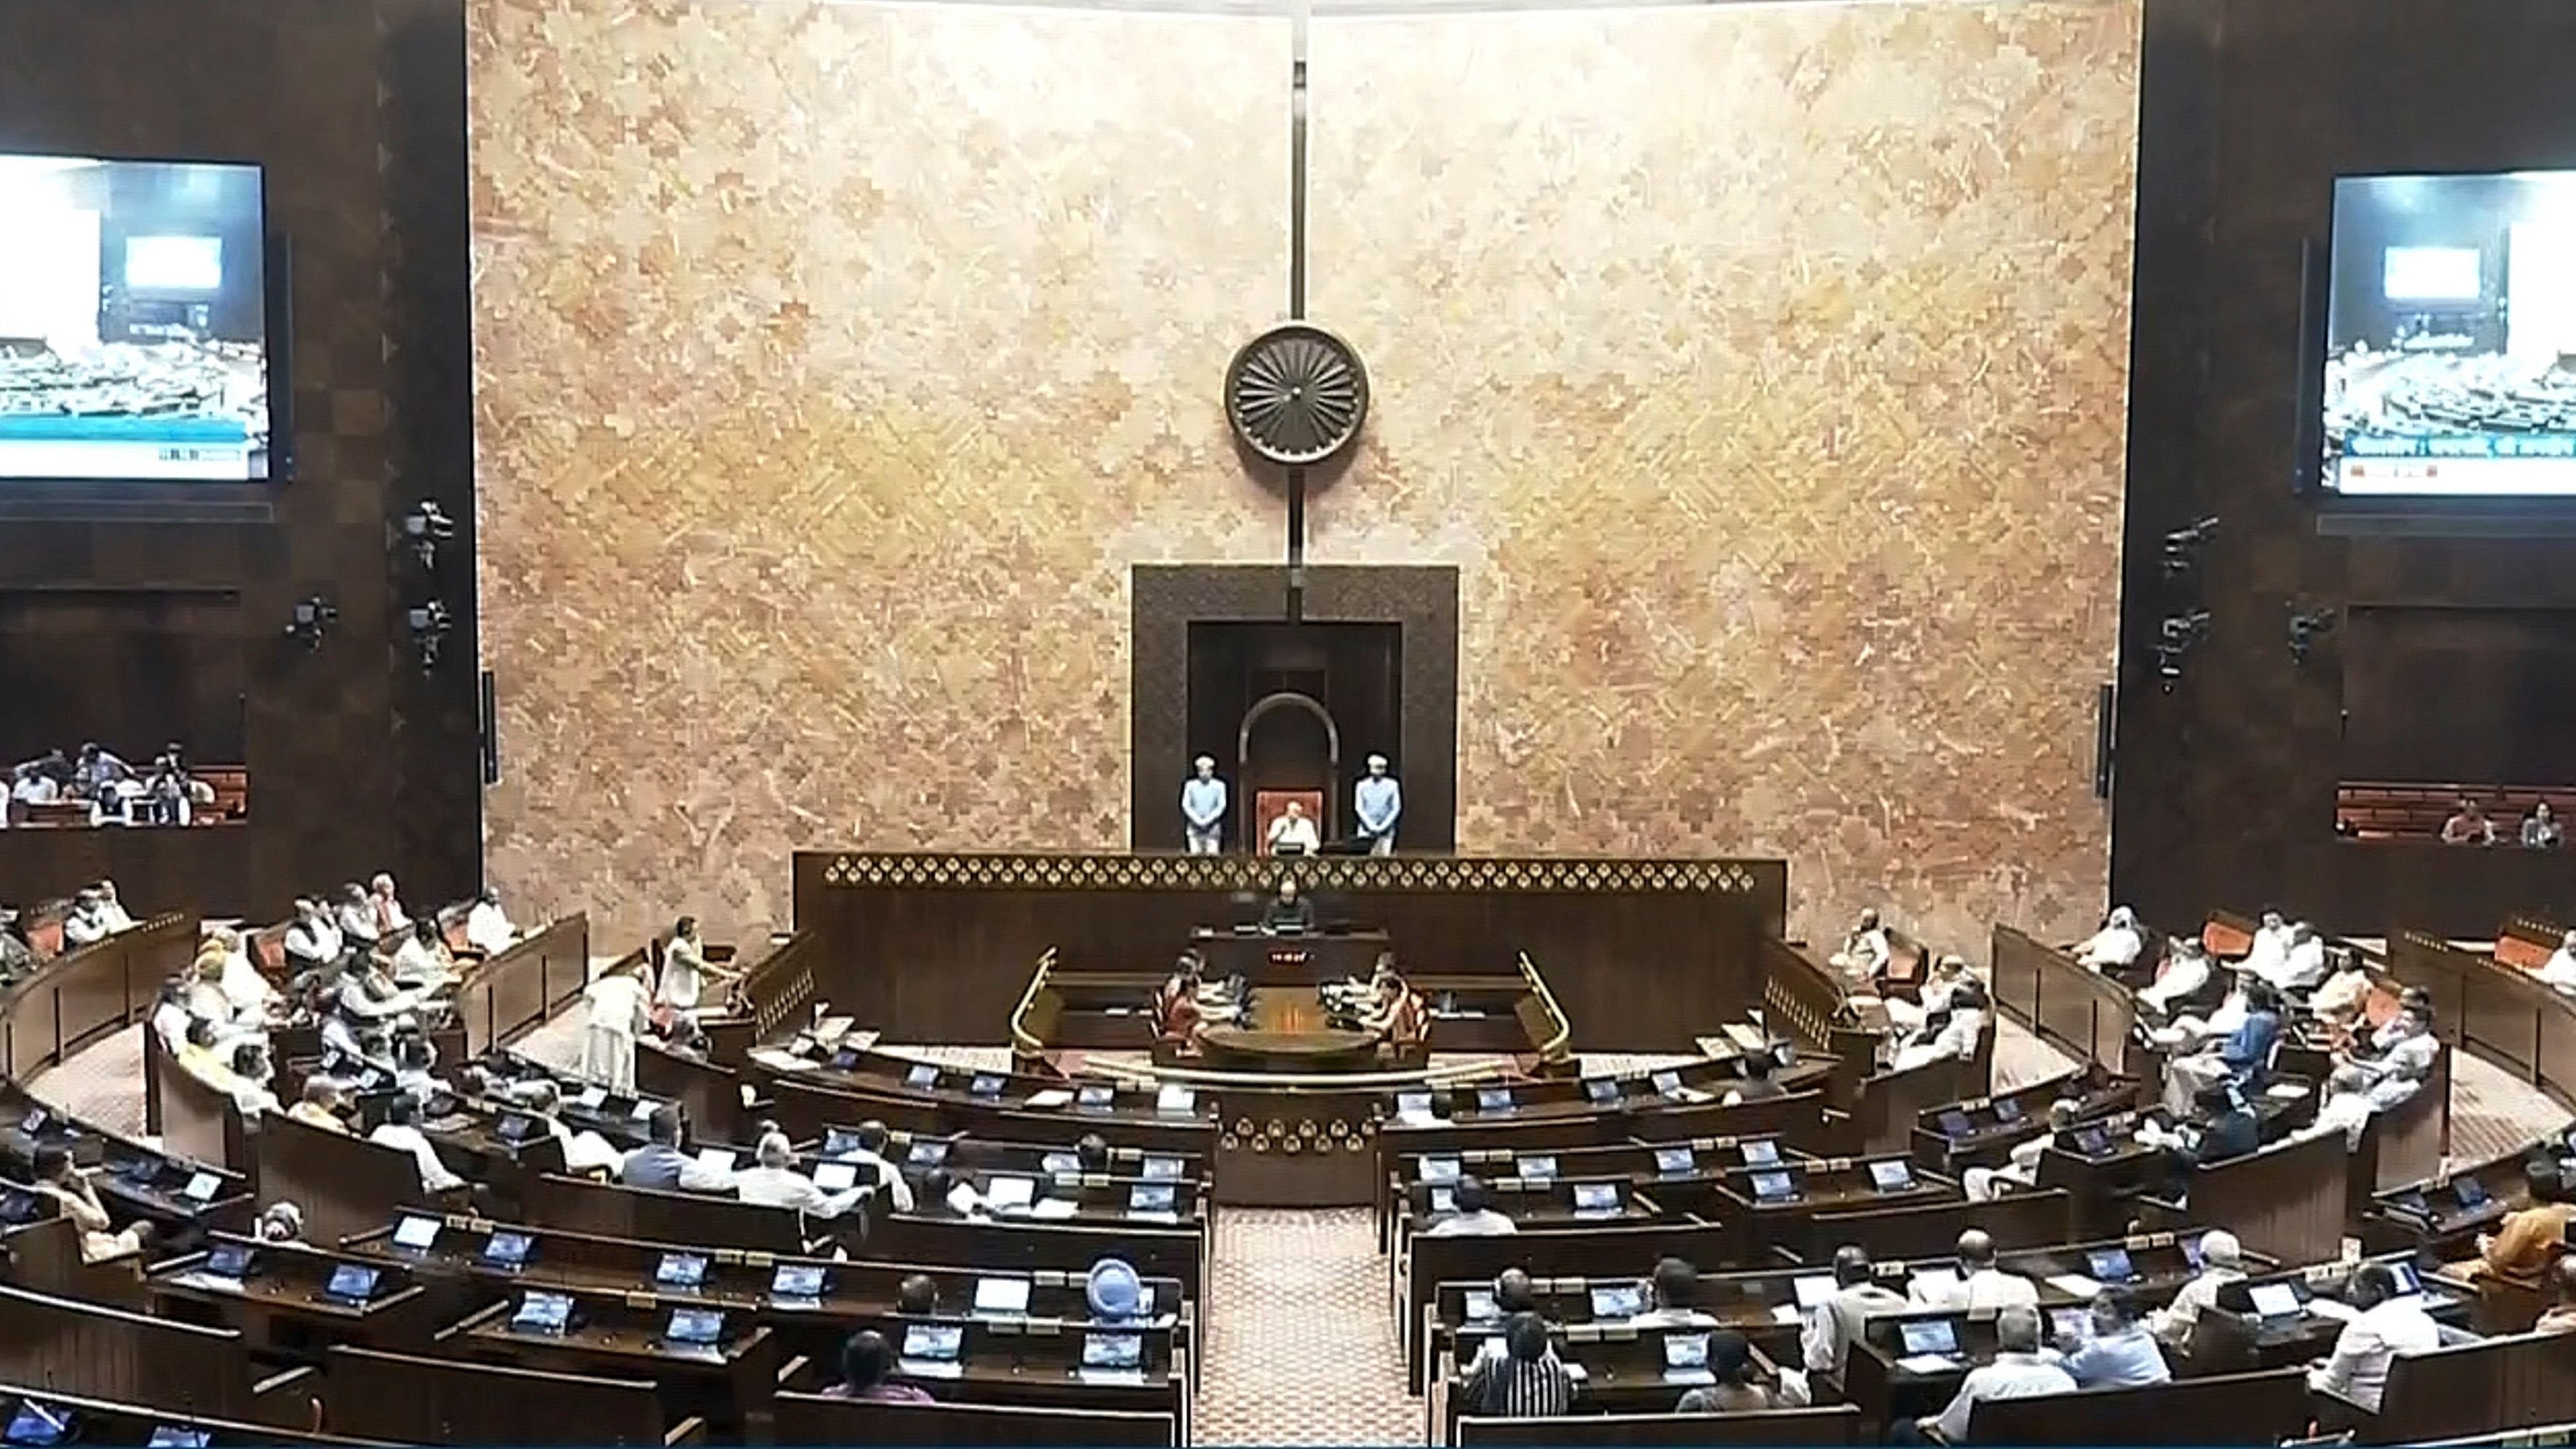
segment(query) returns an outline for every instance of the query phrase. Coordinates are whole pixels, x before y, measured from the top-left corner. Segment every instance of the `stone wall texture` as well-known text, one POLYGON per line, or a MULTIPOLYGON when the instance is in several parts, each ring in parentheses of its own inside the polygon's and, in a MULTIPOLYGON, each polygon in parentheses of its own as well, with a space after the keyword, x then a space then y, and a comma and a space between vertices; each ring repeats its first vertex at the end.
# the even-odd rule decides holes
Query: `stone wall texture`
MULTIPOLYGON (((1318 17, 1311 28, 1309 316, 1346 334, 1370 363, 1376 408, 1358 456, 1310 510, 1311 559, 1461 567, 1460 848, 1470 852, 1785 855, 1796 926, 1824 935, 1864 902, 1976 956, 1992 920, 2071 932, 2101 909, 2108 821, 2090 791, 2094 693, 2114 652, 2138 65, 2138 0, 1923 2, 1318 17)), ((487 808, 491 876, 528 911, 586 904, 613 944, 687 908, 723 937, 787 919, 788 852, 796 846, 1098 848, 1127 840, 1127 569, 1136 563, 1277 561, 1285 510, 1235 459, 1215 396, 1226 358, 1287 308, 1291 28, 1267 16, 726 0, 470 0, 478 477, 486 661, 499 673, 503 778, 487 808)))

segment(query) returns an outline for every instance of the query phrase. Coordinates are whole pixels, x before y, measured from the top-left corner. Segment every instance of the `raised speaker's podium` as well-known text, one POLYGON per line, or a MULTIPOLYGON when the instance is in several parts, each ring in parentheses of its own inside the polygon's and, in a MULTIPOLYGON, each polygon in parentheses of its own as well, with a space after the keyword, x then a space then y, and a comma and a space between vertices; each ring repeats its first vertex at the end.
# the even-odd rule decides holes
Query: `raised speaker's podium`
POLYGON ((1206 976, 1213 981, 1241 975, 1252 986, 1308 987, 1344 977, 1366 979, 1380 954, 1391 949, 1391 938, 1384 929, 1328 923, 1319 929, 1282 933, 1253 928, 1202 926, 1194 928, 1189 944, 1206 960, 1206 976))

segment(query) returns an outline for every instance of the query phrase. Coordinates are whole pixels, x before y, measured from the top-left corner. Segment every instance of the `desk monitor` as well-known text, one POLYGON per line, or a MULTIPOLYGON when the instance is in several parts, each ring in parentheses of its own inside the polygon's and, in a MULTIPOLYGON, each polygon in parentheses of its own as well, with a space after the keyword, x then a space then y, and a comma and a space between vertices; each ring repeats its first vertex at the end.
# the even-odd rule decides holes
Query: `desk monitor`
POLYGON ((987 1180, 984 1196, 989 1205, 996 1210, 1027 1207, 1034 1200, 1037 1184, 1034 1178, 1014 1175, 995 1175, 987 1180))
POLYGON ((436 1243, 442 1224, 437 1218, 419 1214, 406 1214, 398 1220, 392 1234, 392 1241, 395 1246, 412 1251, 426 1251, 436 1243))
POLYGON ((1959 1352, 1956 1321, 1948 1317, 1927 1320, 1902 1322, 1899 1326, 1902 1345, 1906 1355, 1928 1355, 1951 1356, 1959 1352))
POLYGON ((721 1341, 724 1324, 724 1312, 713 1308, 685 1307, 673 1310, 664 1336, 669 1343, 697 1347, 713 1346, 721 1341))
POLYGON ((637 1122, 648 1121, 661 1104, 650 1098, 639 1098, 628 1111, 630 1119, 637 1122))
POLYGON ((1463 1315, 1467 1322, 1491 1322, 1501 1317, 1493 1290, 1482 1288, 1468 1288, 1463 1293, 1463 1315))
POLYGON ((2424 1286, 2412 1265, 2403 1261, 2392 1260, 2383 1264, 2390 1274, 2394 1282, 2394 1295, 2400 1297, 2419 1295, 2424 1292, 2424 1286))
POLYGON ((1411 1118, 1426 1118, 1432 1115, 1432 1094, 1427 1091, 1401 1091, 1396 1094, 1396 1109, 1398 1117, 1411 1118))
POLYGON ((1083 1367, 1098 1369, 1138 1369, 1142 1364, 1143 1342, 1142 1335, 1131 1333, 1092 1333, 1085 1335, 1081 1360, 1083 1367))
POLYGON ((949 1154, 951 1144, 946 1139, 921 1139, 913 1142, 907 1152, 907 1164, 915 1166, 934 1166, 944 1162, 949 1154))
POLYGON ((821 1265, 788 1263, 775 1265, 770 1292, 773 1298, 797 1302, 814 1302, 822 1296, 826 1283, 826 1271, 821 1265))
POLYGON ((2483 1207, 2489 1199, 2489 1195, 2482 1182, 2474 1176, 2464 1176, 2454 1180, 2452 1186, 2454 1195, 2462 1210, 2473 1211, 2483 1207))
POLYGON ((1944 1137, 1955 1139, 1973 1136, 1974 1128, 1966 1113, 1957 1109, 1945 1109, 1937 1114, 1937 1124, 1944 1137))
POLYGON ((1871 1161, 1868 1166, 1871 1179, 1876 1189, 1882 1192, 1908 1191, 1915 1185, 1909 1164, 1901 1158, 1871 1161))
POLYGON ((247 1276, 255 1257, 254 1249, 248 1245, 236 1243, 218 1243, 210 1248, 204 1266, 204 1272, 217 1277, 239 1280, 247 1276))
POLYGON ((1644 1311, 1646 1297, 1643 1285, 1635 1283, 1620 1284, 1598 1284, 1590 1288, 1589 1295, 1592 1317, 1596 1320, 1623 1320, 1633 1318, 1644 1311))
POLYGON ((1796 1196, 1796 1188, 1791 1175, 1785 1172, 1769 1171, 1752 1173, 1751 1184, 1757 1201, 1767 1202, 1784 1201, 1796 1196))
POLYGON ((1616 1080, 1597 1078, 1587 1078, 1583 1083, 1583 1089, 1587 1099, 1597 1106, 1614 1106, 1620 1099, 1620 1090, 1616 1080))
POLYGON ((1692 1148, 1685 1147, 1656 1148, 1654 1156, 1657 1173, 1663 1176, 1679 1176, 1690 1175, 1696 1171, 1696 1159, 1692 1148))
POLYGON ((147 1449, 208 1449, 213 1438, 210 1430, 198 1427, 166 1424, 155 1426, 147 1441, 147 1449))
POLYGON ((1517 1176, 1525 1180, 1552 1181, 1558 1176, 1558 1160, 1553 1154, 1522 1155, 1515 1160, 1517 1176))
POLYGON ((859 1135, 852 1130, 836 1127, 827 1129, 819 1155, 828 1159, 854 1155, 861 1150, 859 1135))
POLYGON ((32 1138, 41 1134, 51 1119, 46 1109, 40 1107, 27 1110, 19 1124, 22 1131, 32 1138))
POLYGON ((2100 1156, 2111 1150, 2107 1133, 2100 1126, 2083 1126, 2074 1133, 2074 1143, 2078 1151, 2085 1156, 2100 1156))
POLYGON ((1617 1213, 1622 1209, 1617 1184, 1606 1182, 1580 1182, 1572 1185, 1572 1197, 1574 1210, 1579 1213, 1617 1213))
POLYGON ((1780 1160, 1777 1143, 1767 1138, 1743 1142, 1739 1149, 1744 1164, 1749 1167, 1768 1167, 1777 1165, 1780 1160))
POLYGON ((1476 1094, 1477 1109, 1480 1114, 1497 1114, 1511 1112, 1514 1108, 1513 1094, 1509 1088, 1478 1088, 1476 1094))
POLYGON ((2189 1268, 2196 1273, 2202 1270, 2204 1263, 2202 1244, 2200 1237, 2186 1237, 2180 1240, 2179 1245, 2189 1268))
POLYGON ((1456 1211, 1455 1189, 1445 1185, 1436 1185, 1429 1188, 1427 1194, 1429 1211, 1435 1214, 1448 1214, 1456 1211))
POLYGON ((1142 1161, 1141 1176, 1146 1181, 1179 1181, 1183 1173, 1183 1161, 1177 1158, 1148 1156, 1142 1161))
POLYGON ((362 1305, 371 1300, 380 1277, 378 1269, 364 1264, 342 1263, 335 1266, 325 1286, 325 1296, 340 1303, 362 1305))
POLYGON ((21 1400, 4 1431, 0 1431, 0 1443, 16 1446, 52 1446, 70 1442, 75 1436, 77 1418, 72 1409, 46 1404, 32 1397, 21 1400))
POLYGON ((973 1297, 973 1311, 980 1314, 1017 1316, 1026 1314, 1033 1284, 1026 1278, 987 1277, 977 1279, 973 1297))
POLYGON ((574 1299, 568 1294, 532 1290, 526 1294, 511 1321, 512 1328, 517 1331, 561 1335, 569 1328, 574 1299))
POLYGON ((2288 1283, 2275 1282, 2252 1285, 2248 1290, 2248 1300, 2258 1316, 2265 1319, 2296 1317, 2302 1313, 2303 1307, 2296 1288, 2288 1283))
POLYGON ((964 1334, 962 1325, 913 1323, 906 1326, 901 1349, 902 1358, 938 1362, 954 1362, 961 1357, 964 1334))
POLYGON ((862 1053, 855 1047, 845 1045, 835 1049, 826 1064, 832 1069, 845 1072, 854 1071, 861 1063, 862 1053))
POLYGON ((1002 1095, 1005 1084, 1003 1076, 991 1074, 979 1074, 970 1079, 970 1094, 979 1098, 997 1098, 1002 1095))
POLYGON ((1167 1214, 1175 1211, 1176 1187, 1169 1183, 1137 1183, 1130 1186, 1128 1204, 1130 1211, 1167 1214))
POLYGON ((596 1110, 603 1106, 607 1099, 607 1088, 595 1084, 586 1088, 573 1098, 574 1105, 585 1110, 596 1110))
POLYGON ((1998 1121, 2007 1124, 2016 1123, 2024 1120, 2025 1114, 2023 1107, 2014 1097, 1999 1097, 1992 1100, 1992 1109, 1998 1121))
POLYGON ((1654 1072, 1650 1079, 1651 1084, 1658 1095, 1668 1098, 1676 1098, 1683 1094, 1683 1085, 1679 1071, 1667 1069, 1654 1072))
POLYGON ((44 1215, 44 1210, 33 1192, 19 1188, 0 1186, 0 1223, 23 1224, 35 1222, 44 1215))
POLYGON ((1801 1276, 1792 1280, 1794 1299, 1800 1309, 1811 1309, 1831 1301, 1839 1289, 1836 1280, 1830 1275, 1817 1274, 1801 1276))
POLYGON ((1085 1084, 1077 1090, 1076 1105, 1082 1109, 1104 1111, 1112 1108, 1114 1104, 1114 1088, 1105 1084, 1085 1084))
POLYGON ((1187 1115, 1195 1112, 1195 1091, 1187 1086, 1166 1083, 1157 1092, 1156 1109, 1158 1113, 1170 1115, 1187 1115))
POLYGON ((527 1113, 513 1111, 502 1113, 495 1123, 494 1133, 502 1142, 514 1145, 523 1144, 542 1134, 537 1119, 527 1113))
POLYGON ((905 1079, 905 1086, 915 1089, 930 1089, 936 1085, 940 1075, 940 1069, 933 1064, 919 1063, 908 1069, 905 1079))
POLYGON ((182 1189, 181 1195, 194 1202, 202 1204, 212 1201, 222 1186, 222 1178, 215 1173, 200 1171, 191 1175, 182 1189))
POLYGON ((2049 1309, 2048 1318, 2050 1334, 2053 1339, 2082 1339, 2090 1336, 2090 1309, 2082 1306, 2069 1306, 2049 1309))
POLYGON ((658 1288, 693 1292, 703 1286, 709 1261, 706 1256, 690 1253, 673 1252, 661 1255, 655 1270, 654 1281, 658 1288))
POLYGON ((812 1180, 819 1191, 836 1194, 848 1191, 856 1185, 858 1168, 856 1163, 828 1161, 816 1164, 812 1174, 812 1180))
POLYGON ((524 1266, 533 1247, 532 1237, 527 1233, 508 1230, 495 1230, 481 1251, 482 1261, 491 1266, 515 1270, 524 1266))
POLYGON ((1051 1151, 1042 1155, 1040 1165, 1043 1172, 1053 1176, 1079 1176, 1083 1168, 1078 1154, 1071 1151, 1051 1151))
POLYGON ((1418 1180, 1428 1184, 1455 1184, 1461 1175, 1462 1168, 1460 1158, 1427 1156, 1419 1159, 1417 1170, 1418 1180))
POLYGON ((1695 1370, 1707 1368, 1710 1335, 1704 1332, 1666 1333, 1662 1341, 1665 1365, 1668 1370, 1695 1370))
POLYGON ((2089 1276, 2104 1284, 2117 1284, 2131 1282, 2138 1277, 2130 1255, 2125 1247, 2115 1247, 2090 1250, 2087 1254, 2089 1276))

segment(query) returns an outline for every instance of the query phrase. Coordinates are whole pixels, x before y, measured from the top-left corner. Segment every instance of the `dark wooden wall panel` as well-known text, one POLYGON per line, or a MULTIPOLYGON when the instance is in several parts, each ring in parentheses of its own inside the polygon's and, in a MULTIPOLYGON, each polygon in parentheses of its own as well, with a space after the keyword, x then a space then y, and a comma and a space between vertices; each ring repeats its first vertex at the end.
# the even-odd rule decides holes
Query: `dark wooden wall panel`
POLYGON ((461 0, 194 0, 15 0, 0 9, 0 136, 10 148, 64 153, 257 160, 266 167, 270 226, 292 240, 295 480, 269 489, 266 515, 187 523, 72 511, 7 525, 0 589, 201 590, 235 595, 249 700, 243 732, 254 806, 246 831, 82 841, 34 831, 0 837, 0 900, 46 893, 113 864, 137 907, 276 916, 295 893, 382 866, 397 870, 416 899, 463 895, 480 879, 469 537, 440 587, 459 624, 443 674, 424 678, 412 663, 401 611, 413 599, 390 546, 393 520, 430 495, 470 527, 467 252, 463 182, 463 28, 461 0), (293 601, 319 591, 333 598, 342 617, 319 653, 291 647, 281 633, 293 601))
MULTIPOLYGON (((1581 1051, 1689 1052, 1693 1035, 1740 1016, 1760 999, 1759 942, 1783 929, 1787 870, 1784 861, 1509 859, 1398 856, 1390 860, 1322 857, 1299 866, 1326 915, 1386 927, 1405 962, 1419 969, 1508 969, 1518 951, 1530 955, 1566 1013, 1581 1051)), ((1140 855, 798 852, 795 859, 795 929, 817 933, 818 994, 899 1042, 1004 1041, 1007 1015, 1046 949, 1066 960, 1153 969, 1168 964, 1198 924, 1227 926, 1258 914, 1257 887, 1275 877, 1276 863, 1243 858, 1140 855)))
POLYGON ((2435 864, 2443 889, 2403 884, 2420 855, 2333 839, 2333 792, 2340 768, 2341 635, 2330 636, 2302 668, 2289 655, 2286 624, 2292 608, 2388 605, 2563 608, 2576 588, 2576 538, 2321 537, 2311 503, 2294 495, 2302 243, 2327 238, 2338 174, 2576 168, 2576 118, 2563 67, 2576 48, 2576 8, 2557 0, 2147 0, 2145 30, 2113 872, 2113 894, 2153 919, 2194 919, 2214 904, 2278 898, 2335 930, 2375 935, 2403 922, 2448 931, 2488 931, 2507 911, 2576 895, 2576 858, 2435 864), (2153 651, 2159 618, 2192 602, 2211 611, 2211 631, 2172 694, 2158 689, 2153 651), (2158 574, 2161 535, 2205 514, 2223 520, 2197 579, 2169 582, 2158 574))

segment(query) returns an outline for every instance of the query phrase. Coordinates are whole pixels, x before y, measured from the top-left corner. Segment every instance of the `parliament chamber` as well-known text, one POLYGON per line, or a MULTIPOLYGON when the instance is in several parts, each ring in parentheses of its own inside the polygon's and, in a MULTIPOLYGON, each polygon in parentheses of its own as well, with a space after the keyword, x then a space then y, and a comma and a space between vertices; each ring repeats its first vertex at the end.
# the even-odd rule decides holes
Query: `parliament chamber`
POLYGON ((8 0, 0 17, 0 1446, 497 1445, 2542 1445, 2576 1438, 2576 701, 2576 5, 2536 0, 8 0))

